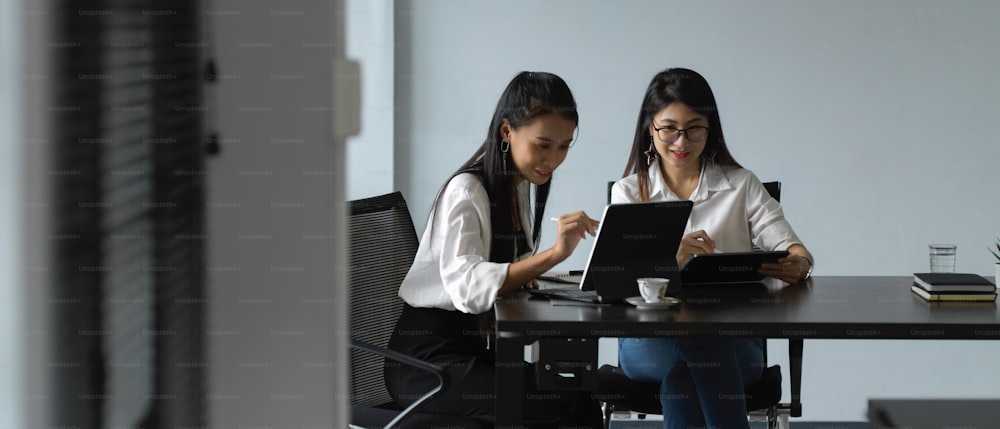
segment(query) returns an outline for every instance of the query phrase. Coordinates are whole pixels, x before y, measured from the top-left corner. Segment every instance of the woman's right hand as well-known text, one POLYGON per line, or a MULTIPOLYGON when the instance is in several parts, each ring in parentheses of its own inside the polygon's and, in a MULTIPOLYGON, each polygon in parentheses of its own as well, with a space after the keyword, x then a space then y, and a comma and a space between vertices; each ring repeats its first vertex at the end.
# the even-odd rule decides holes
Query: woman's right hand
POLYGON ((694 254, 700 254, 713 253, 715 248, 715 243, 704 230, 698 230, 685 235, 682 239, 677 252, 677 256, 678 267, 682 267, 693 258, 694 254))
POLYGON ((558 218, 558 229, 557 236, 553 250, 555 257, 560 261, 564 260, 570 256, 577 246, 581 239, 585 238, 586 234, 595 235, 599 222, 587 216, 585 212, 581 211, 569 213, 563 215, 558 218))

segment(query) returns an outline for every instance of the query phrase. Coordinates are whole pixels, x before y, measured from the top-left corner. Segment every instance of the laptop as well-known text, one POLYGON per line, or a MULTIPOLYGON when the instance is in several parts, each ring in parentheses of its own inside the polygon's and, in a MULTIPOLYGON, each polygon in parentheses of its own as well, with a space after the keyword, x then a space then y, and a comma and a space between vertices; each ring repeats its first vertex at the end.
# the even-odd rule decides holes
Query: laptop
POLYGON ((774 263, 790 254, 786 251, 752 251, 748 252, 737 252, 706 254, 695 255, 680 271, 683 286, 709 284, 758 284, 765 278, 758 271, 763 263, 774 263))
POLYGON ((614 204, 606 206, 580 282, 576 288, 551 288, 528 290, 533 295, 600 303, 614 303, 639 294, 636 279, 642 277, 667 277, 674 283, 680 280, 676 259, 676 253, 694 203, 688 201, 614 204))

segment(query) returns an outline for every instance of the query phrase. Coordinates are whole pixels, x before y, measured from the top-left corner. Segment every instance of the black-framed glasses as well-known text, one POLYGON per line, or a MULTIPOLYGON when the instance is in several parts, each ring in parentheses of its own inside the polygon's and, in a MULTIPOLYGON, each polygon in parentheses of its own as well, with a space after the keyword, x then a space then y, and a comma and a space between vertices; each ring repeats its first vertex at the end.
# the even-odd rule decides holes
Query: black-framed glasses
POLYGON ((679 139, 681 134, 684 134, 688 141, 693 142, 700 142, 705 140, 708 134, 709 128, 704 126, 693 126, 686 129, 680 129, 669 125, 658 129, 653 123, 653 128, 657 133, 659 139, 665 143, 672 143, 679 139))

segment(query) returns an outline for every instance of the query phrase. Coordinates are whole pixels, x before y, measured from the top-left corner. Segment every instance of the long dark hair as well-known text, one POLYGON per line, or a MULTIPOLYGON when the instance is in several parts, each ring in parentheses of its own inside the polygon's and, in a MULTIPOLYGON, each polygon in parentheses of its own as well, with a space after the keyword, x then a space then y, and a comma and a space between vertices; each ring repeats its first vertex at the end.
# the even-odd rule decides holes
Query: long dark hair
MULTIPOLYGON (((491 227, 492 235, 489 261, 503 263, 513 262, 516 257, 527 250, 526 236, 516 232, 520 223, 520 212, 515 201, 514 177, 519 174, 509 152, 501 152, 502 135, 500 130, 505 122, 514 129, 528 124, 541 115, 556 113, 578 125, 578 115, 574 98, 567 84, 558 75, 542 72, 520 72, 511 81, 501 95, 489 126, 485 140, 472 156, 445 183, 461 173, 474 173, 482 182, 490 199, 491 227)), ((545 207, 552 180, 536 187, 534 203, 534 221, 531 239, 537 249, 545 207)), ((435 207, 441 196, 440 192, 435 200, 435 207)))
POLYGON ((710 126, 704 150, 701 155, 702 160, 708 159, 719 165, 741 167, 731 154, 726 145, 716 101, 710 86, 703 76, 692 70, 681 68, 672 68, 660 72, 653 77, 647 89, 641 105, 637 121, 633 143, 623 177, 637 173, 641 201, 649 200, 649 185, 648 172, 650 164, 647 160, 646 152, 652 143, 648 131, 654 115, 674 102, 680 102, 686 105, 692 110, 706 116, 710 126))

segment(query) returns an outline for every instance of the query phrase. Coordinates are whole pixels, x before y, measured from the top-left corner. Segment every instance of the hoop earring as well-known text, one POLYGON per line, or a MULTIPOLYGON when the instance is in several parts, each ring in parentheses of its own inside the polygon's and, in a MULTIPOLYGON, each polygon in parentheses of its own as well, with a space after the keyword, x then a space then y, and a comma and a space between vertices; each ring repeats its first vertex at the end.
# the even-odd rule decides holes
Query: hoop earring
POLYGON ((658 152, 656 152, 655 147, 652 141, 652 136, 651 141, 649 148, 644 152, 647 158, 647 165, 651 165, 656 160, 658 156, 658 152))

